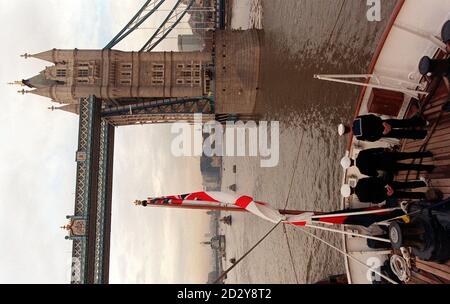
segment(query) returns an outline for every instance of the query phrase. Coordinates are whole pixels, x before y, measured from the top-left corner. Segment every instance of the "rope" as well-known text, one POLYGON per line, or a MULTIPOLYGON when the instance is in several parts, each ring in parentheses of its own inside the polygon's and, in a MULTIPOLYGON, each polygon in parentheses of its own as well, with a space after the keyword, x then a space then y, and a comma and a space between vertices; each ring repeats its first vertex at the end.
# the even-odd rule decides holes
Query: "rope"
POLYGON ((334 249, 342 254, 348 258, 363 266, 369 270, 370 271, 376 274, 393 284, 399 284, 390 278, 384 275, 378 271, 370 267, 363 262, 338 248, 326 241, 306 230, 299 226, 294 226, 299 229, 308 235, 330 247, 334 249))
POLYGON ((295 162, 295 166, 292 173, 290 185, 289 187, 287 196, 285 201, 284 210, 285 211, 287 207, 289 200, 294 179, 296 171, 298 166, 298 162, 302 144, 304 136, 304 134, 302 134, 302 136, 299 142, 299 144, 295 162))
MULTIPOLYGON (((302 136, 299 142, 299 144, 295 162, 295 166, 292 173, 290 185, 289 187, 287 196, 285 202, 284 209, 285 211, 288 205, 292 187, 296 171, 298 166, 298 162, 301 149, 304 136, 304 134, 302 134, 302 136)), ((283 230, 287 244, 290 257, 290 260, 292 268, 294 273, 295 279, 297 284, 300 284, 297 273, 295 265, 292 251, 287 233, 286 227, 284 223, 283 224, 283 230)))
POLYGON ((334 33, 335 30, 338 22, 342 13, 344 5, 345 5, 346 1, 347 0, 343 0, 343 1, 340 8, 339 12, 334 25, 329 37, 328 42, 327 40, 327 45, 330 46, 330 42, 332 37, 333 37, 334 33))
POLYGON ((296 283, 299 284, 300 284, 297 274, 297 273, 294 261, 293 255, 290 244, 289 239, 287 234, 287 230, 285 224, 283 224, 283 230, 287 244, 289 253, 290 255, 290 259, 292 267, 295 277, 296 283))
POLYGON ((406 260, 402 257, 398 255, 392 255, 390 259, 390 266, 395 275, 399 278, 400 281, 407 282, 409 281, 411 276, 411 272, 407 264, 406 260))
POLYGON ((219 282, 236 266, 250 253, 266 238, 270 235, 271 232, 275 230, 282 221, 281 220, 275 225, 252 247, 240 258, 230 267, 219 276, 213 283, 213 284, 217 284, 219 282))

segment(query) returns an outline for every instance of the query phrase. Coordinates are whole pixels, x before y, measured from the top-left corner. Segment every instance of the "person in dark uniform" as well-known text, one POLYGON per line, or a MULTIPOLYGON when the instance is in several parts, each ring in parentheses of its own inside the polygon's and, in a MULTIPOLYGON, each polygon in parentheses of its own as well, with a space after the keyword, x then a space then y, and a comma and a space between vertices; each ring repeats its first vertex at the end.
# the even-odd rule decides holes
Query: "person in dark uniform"
POLYGON ((427 182, 420 180, 421 181, 400 182, 392 181, 388 182, 381 178, 375 177, 371 177, 367 178, 363 178, 359 180, 355 188, 351 188, 348 184, 341 187, 341 195, 344 197, 348 197, 353 194, 357 196, 359 201, 365 203, 372 203, 379 204, 389 198, 394 199, 416 199, 421 200, 426 198, 425 192, 412 192, 400 191, 406 189, 412 189, 424 187, 427 187, 427 182))
POLYGON ((378 171, 393 172, 393 173, 404 170, 411 170, 432 172, 436 166, 432 165, 417 164, 405 163, 400 163, 401 160, 418 159, 434 156, 430 151, 420 152, 395 152, 385 148, 373 148, 360 151, 355 161, 347 156, 341 159, 341 165, 345 170, 352 166, 356 166, 362 174, 373 177, 377 177, 379 175, 378 171))
POLYGON ((384 138, 411 139, 424 139, 427 135, 427 130, 422 129, 428 125, 427 121, 417 116, 407 119, 390 119, 384 120, 380 117, 373 114, 369 114, 367 115, 363 115, 356 117, 351 127, 340 124, 338 128, 339 135, 342 135, 351 131, 358 140, 374 142, 384 138), (413 129, 418 127, 423 128, 419 130, 413 129))

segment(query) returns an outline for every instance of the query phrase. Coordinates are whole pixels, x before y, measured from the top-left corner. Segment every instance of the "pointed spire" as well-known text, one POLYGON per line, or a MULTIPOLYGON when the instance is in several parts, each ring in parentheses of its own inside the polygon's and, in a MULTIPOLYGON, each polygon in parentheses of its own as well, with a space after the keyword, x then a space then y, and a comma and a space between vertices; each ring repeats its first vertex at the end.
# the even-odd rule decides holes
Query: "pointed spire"
POLYGON ((27 91, 24 89, 17 91, 19 94, 25 95, 27 93, 33 92, 31 91, 27 91))
POLYGON ((38 95, 50 98, 52 98, 50 91, 50 88, 38 88, 30 91, 26 91, 32 94, 38 95))
POLYGON ((22 82, 24 81, 16 81, 12 82, 9 82, 8 85, 15 85, 24 86, 26 85, 22 82))
POLYGON ((27 53, 24 54, 19 56, 25 58, 26 59, 31 56, 27 53))
POLYGON ((59 107, 55 107, 55 106, 48 107, 48 109, 52 111, 59 110, 76 114, 79 114, 79 104, 67 104, 59 107))
POLYGON ((37 58, 42 60, 54 63, 55 61, 55 55, 56 49, 51 49, 53 50, 50 50, 34 54, 25 54, 21 56, 26 58, 30 57, 37 58))
POLYGON ((70 224, 66 224, 66 225, 59 227, 62 229, 67 231, 71 231, 72 227, 72 225, 70 224))

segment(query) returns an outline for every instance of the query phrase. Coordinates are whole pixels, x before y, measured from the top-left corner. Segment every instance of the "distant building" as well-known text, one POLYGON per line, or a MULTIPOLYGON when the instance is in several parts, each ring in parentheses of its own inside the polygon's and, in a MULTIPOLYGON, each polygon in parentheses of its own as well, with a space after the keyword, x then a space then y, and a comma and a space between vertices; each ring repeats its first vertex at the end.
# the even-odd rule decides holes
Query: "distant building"
POLYGON ((222 171, 221 173, 222 158, 219 156, 206 157, 208 156, 203 155, 200 160, 200 168, 202 176, 202 182, 203 186, 206 191, 220 191, 221 187, 221 177, 222 171))
POLYGON ((213 237, 212 237, 210 241, 202 242, 200 243, 206 245, 210 245, 211 249, 221 251, 219 252, 224 252, 225 250, 226 244, 224 235, 217 235, 213 237))
POLYGON ((230 215, 226 216, 224 216, 221 220, 220 218, 220 222, 225 223, 223 224, 230 225, 231 227, 232 221, 232 216, 230 215))
POLYGON ((207 211, 206 214, 209 215, 216 217, 219 217, 220 215, 220 211, 214 210, 210 210, 212 211, 207 211))
POLYGON ((181 52, 185 52, 202 51, 204 48, 204 43, 202 39, 199 36, 191 34, 187 35, 188 34, 184 34, 182 35, 178 35, 178 50, 181 52))
MULTIPOLYGON (((220 275, 220 273, 216 271, 210 271, 208 275, 208 279, 207 284, 211 284, 215 283, 215 282, 220 275)), ((216 283, 219 284, 224 284, 224 280, 226 277, 225 275, 225 278, 216 283)))

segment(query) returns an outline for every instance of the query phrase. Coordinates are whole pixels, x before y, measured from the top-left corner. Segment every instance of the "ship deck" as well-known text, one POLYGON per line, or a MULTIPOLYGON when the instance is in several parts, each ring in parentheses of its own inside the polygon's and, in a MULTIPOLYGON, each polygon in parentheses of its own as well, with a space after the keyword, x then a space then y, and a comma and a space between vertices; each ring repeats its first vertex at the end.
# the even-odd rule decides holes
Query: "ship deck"
MULTIPOLYGON (((403 181, 414 180, 421 176, 427 178, 430 182, 430 187, 438 189, 443 192, 444 198, 450 197, 450 113, 442 111, 442 105, 449 99, 449 93, 442 79, 435 78, 427 80, 427 90, 430 95, 423 97, 420 101, 423 109, 422 114, 430 123, 428 137, 423 141, 405 140, 401 142, 401 151, 414 152, 421 149, 432 151, 435 157, 423 160, 422 164, 434 164, 437 168, 431 173, 420 172, 420 175, 414 171, 410 172, 402 171, 397 175, 396 180, 403 181)), ((440 264, 416 260, 410 283, 415 284, 435 284, 450 283, 450 261, 445 264, 440 264)), ((419 110, 417 106, 411 105, 408 114, 409 117, 417 113, 419 110)), ((435 57, 441 58, 448 56, 440 52, 435 57)), ((420 160, 414 160, 418 164, 420 160)))

